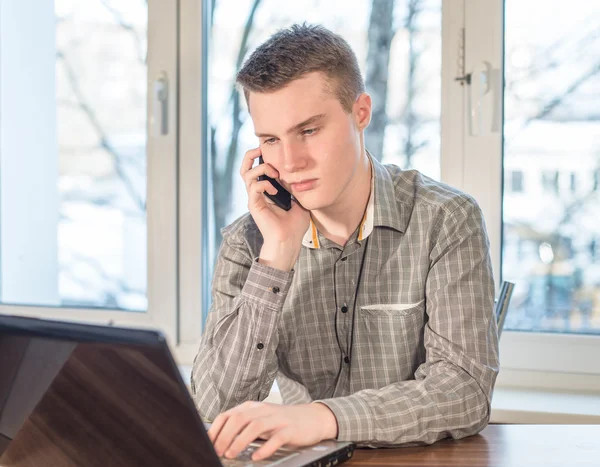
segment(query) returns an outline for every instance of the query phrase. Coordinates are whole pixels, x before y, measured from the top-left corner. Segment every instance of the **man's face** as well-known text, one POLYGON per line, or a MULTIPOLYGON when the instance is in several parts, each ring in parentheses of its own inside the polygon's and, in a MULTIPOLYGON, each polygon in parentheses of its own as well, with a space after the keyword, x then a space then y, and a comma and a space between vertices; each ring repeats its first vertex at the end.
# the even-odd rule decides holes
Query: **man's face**
POLYGON ((303 207, 309 210, 323 209, 333 205, 351 186, 361 153, 361 137, 363 126, 356 109, 350 114, 345 111, 340 102, 328 87, 324 76, 320 73, 312 73, 294 81, 281 90, 267 93, 250 93, 249 106, 256 134, 259 138, 262 154, 265 162, 271 164, 279 173, 279 180, 286 189, 291 192, 303 207))

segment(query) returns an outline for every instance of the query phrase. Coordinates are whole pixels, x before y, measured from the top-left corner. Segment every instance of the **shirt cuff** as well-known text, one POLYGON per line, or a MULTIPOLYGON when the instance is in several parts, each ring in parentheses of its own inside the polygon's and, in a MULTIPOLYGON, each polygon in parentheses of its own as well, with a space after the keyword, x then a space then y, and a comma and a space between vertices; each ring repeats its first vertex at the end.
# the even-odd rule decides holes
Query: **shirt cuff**
POLYGON ((340 397, 314 401, 326 405, 334 414, 337 420, 338 426, 338 435, 337 440, 342 441, 365 442, 377 442, 374 435, 373 416, 367 403, 360 396, 352 395, 354 396, 340 397))
POLYGON ((273 309, 281 309, 286 298, 294 275, 294 270, 288 272, 273 268, 269 266, 259 263, 257 258, 253 263, 248 274, 245 284, 242 290, 242 296, 246 299, 253 301, 273 309))

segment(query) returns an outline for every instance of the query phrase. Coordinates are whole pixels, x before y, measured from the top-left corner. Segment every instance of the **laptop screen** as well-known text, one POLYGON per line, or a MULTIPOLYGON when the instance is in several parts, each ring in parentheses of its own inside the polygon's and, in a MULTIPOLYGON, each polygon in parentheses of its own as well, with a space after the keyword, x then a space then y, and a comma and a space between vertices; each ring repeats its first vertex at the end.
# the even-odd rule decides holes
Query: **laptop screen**
POLYGON ((64 465, 96 465, 93 459, 112 465, 220 465, 185 386, 164 342, 151 345, 127 343, 122 330, 119 339, 106 339, 108 331, 104 327, 98 343, 88 335, 82 339, 76 338, 66 330, 64 334, 55 328, 48 336, 42 336, 38 329, 30 334, 20 329, 14 333, 0 325, 0 454, 2 462, 7 464, 27 458, 28 462, 18 465, 44 465, 51 458, 64 460, 64 465))
POLYGON ((48 390, 52 382, 65 364, 76 345, 74 343, 31 338, 23 336, 0 336, 0 433, 6 440, 12 440, 18 431, 48 390))

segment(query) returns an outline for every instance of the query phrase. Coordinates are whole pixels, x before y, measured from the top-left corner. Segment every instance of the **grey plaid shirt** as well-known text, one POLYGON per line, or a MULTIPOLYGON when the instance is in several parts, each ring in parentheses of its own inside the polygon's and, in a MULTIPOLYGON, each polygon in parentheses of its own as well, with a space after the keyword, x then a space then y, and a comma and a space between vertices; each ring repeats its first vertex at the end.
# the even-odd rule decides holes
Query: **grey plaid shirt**
POLYGON ((374 160, 371 195, 363 222, 343 248, 319 234, 312 222, 293 272, 279 271, 257 262, 263 239, 249 213, 224 229, 213 281, 213 301, 192 374, 192 393, 203 419, 212 421, 219 413, 248 400, 265 400, 276 377, 284 403, 294 404, 321 401, 335 413, 339 428, 338 439, 377 446, 411 443, 431 443, 448 436, 457 438, 475 434, 486 426, 489 418, 491 397, 499 367, 497 329, 493 313, 494 290, 488 240, 481 211, 473 198, 414 171, 406 171, 374 160), (365 258, 355 306, 354 298, 363 254, 365 258))

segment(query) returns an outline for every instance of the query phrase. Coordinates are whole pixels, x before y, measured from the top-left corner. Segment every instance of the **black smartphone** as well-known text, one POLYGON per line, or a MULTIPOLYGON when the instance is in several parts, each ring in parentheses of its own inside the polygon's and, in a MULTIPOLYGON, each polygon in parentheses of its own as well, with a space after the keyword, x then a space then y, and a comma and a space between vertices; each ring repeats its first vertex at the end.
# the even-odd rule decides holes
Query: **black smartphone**
MULTIPOLYGON (((278 206, 285 211, 289 211, 291 208, 291 194, 286 190, 283 187, 278 181, 266 175, 262 175, 258 177, 258 181, 268 180, 277 190, 277 195, 272 195, 266 192, 263 193, 278 206)), ((264 163, 262 156, 259 156, 259 165, 264 163)))

